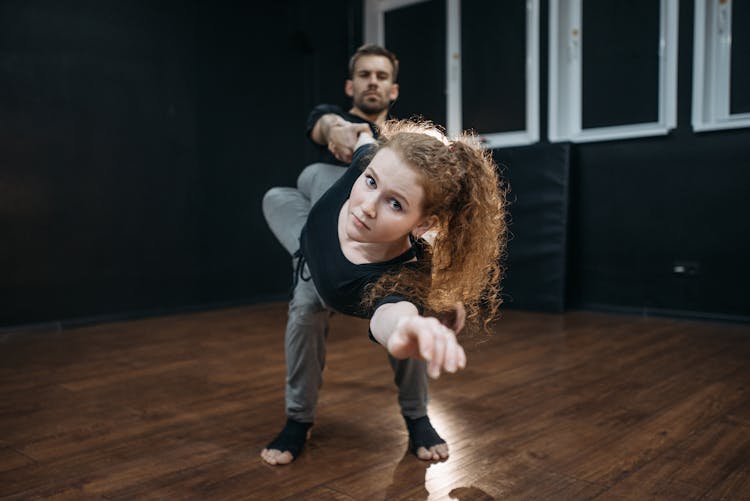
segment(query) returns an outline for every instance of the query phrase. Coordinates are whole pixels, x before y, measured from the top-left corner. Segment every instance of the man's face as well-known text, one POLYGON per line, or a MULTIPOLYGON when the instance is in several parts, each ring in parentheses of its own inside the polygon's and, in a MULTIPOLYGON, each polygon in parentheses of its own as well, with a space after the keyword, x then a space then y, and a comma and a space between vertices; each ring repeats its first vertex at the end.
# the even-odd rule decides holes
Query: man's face
POLYGON ((354 107, 369 115, 374 115, 388 109, 391 102, 398 97, 398 85, 392 82, 393 69, 388 58, 376 55, 368 55, 358 58, 351 79, 346 81, 345 90, 348 96, 352 97, 354 107))

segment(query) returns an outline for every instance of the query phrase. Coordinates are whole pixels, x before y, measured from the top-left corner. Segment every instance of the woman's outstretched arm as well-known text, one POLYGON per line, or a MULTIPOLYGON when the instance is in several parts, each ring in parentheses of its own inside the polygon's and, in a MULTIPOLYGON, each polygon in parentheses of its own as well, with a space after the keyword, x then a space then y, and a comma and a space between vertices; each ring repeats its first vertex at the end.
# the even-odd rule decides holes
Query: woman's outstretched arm
POLYGON ((457 342, 455 332, 441 323, 437 318, 421 316, 413 303, 402 301, 402 302, 385 304, 377 308, 370 321, 370 330, 377 341, 387 349, 390 354, 397 358, 420 358, 428 361, 428 375, 433 378, 439 377, 441 371, 454 372, 466 366, 466 356, 464 350, 457 342))

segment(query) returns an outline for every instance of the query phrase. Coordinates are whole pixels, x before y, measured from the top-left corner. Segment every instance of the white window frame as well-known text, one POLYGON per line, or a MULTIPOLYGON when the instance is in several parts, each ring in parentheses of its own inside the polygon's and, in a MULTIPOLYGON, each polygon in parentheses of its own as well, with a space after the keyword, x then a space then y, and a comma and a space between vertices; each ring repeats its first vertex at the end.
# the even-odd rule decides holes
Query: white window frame
POLYGON ((654 122, 582 129, 582 32, 582 0, 549 0, 549 44, 548 133, 550 141, 588 142, 660 135, 664 135, 676 127, 677 89, 678 0, 660 0, 659 78, 658 101, 658 120, 654 122))
MULTIPOLYGON (((526 130, 480 134, 484 145, 489 148, 494 148, 532 144, 539 140, 539 17, 539 0, 527 0, 526 35, 526 130)), ((446 110, 446 129, 449 135, 457 135, 463 128, 462 117, 461 28, 461 0, 446 0, 446 110)), ((428 0, 365 0, 364 15, 364 42, 385 45, 384 16, 385 12, 428 0)))
POLYGON ((364 34, 364 39, 365 43, 374 43, 385 47, 385 22, 384 18, 387 11, 393 10, 415 4, 422 3, 430 0, 365 0, 363 16, 364 34))
POLYGON ((705 131, 734 128, 750 127, 750 113, 730 113, 731 83, 732 6, 733 0, 695 0, 693 74, 692 126, 695 131, 705 131))

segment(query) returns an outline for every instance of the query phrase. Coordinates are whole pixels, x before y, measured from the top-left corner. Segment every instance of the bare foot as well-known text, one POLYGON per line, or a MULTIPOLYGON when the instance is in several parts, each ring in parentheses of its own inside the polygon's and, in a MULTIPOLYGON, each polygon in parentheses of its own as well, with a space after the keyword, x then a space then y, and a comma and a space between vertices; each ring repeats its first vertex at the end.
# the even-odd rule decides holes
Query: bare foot
POLYGON ((419 459, 429 461, 434 461, 447 459, 449 455, 449 449, 447 443, 438 434, 431 424, 428 416, 425 415, 419 418, 413 419, 404 416, 409 435, 409 448, 419 459))
POLYGON ((417 457, 423 460, 430 461, 443 460, 449 458, 449 449, 447 443, 443 443, 432 446, 428 449, 424 447, 419 447, 416 452, 417 457))
POLYGON ((295 459, 289 451, 281 451, 274 449, 268 449, 264 448, 261 453, 261 458, 267 463, 273 465, 282 465, 291 463, 295 459))
POLYGON ((283 465, 291 463, 295 458, 294 454, 298 454, 302 449, 306 441, 310 439, 311 432, 309 423, 305 432, 297 428, 290 431, 290 426, 288 421, 287 425, 272 443, 261 451, 260 457, 267 463, 271 465, 283 465), (282 445, 279 449, 272 447, 282 445))

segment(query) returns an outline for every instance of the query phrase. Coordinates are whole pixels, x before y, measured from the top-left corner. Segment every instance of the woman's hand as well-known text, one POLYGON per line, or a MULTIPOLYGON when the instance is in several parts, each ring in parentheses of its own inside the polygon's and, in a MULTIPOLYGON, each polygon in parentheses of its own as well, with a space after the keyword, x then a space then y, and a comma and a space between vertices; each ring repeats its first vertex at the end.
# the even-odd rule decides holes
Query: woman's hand
MULTIPOLYGON (((442 370, 452 373, 464 368, 466 364, 466 354, 456 339, 455 332, 444 325, 436 318, 416 315, 401 318, 387 341, 386 347, 390 354, 397 358, 422 358, 428 362, 427 372, 430 377, 438 378, 442 370)), ((459 324, 462 328, 465 310, 459 324)))

